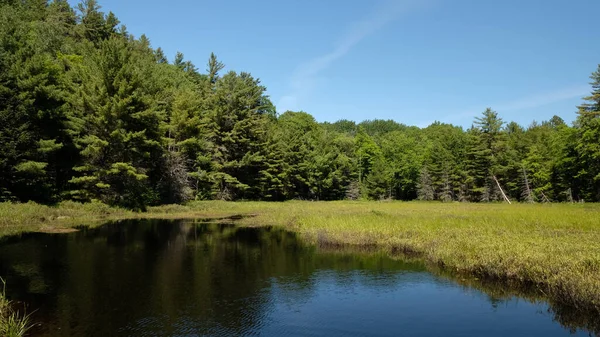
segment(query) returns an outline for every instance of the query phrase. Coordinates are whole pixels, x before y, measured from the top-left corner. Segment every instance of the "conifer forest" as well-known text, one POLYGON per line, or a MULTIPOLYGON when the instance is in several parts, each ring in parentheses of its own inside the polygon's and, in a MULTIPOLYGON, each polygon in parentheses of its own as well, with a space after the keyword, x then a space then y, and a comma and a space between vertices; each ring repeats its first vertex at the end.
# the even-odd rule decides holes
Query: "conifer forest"
POLYGON ((504 119, 492 107, 480 112, 468 129, 438 122, 422 128, 391 120, 317 122, 309 113, 300 111, 277 112, 257 74, 225 69, 226 61, 208 54, 206 64, 194 64, 182 54, 167 55, 159 48, 152 47, 148 36, 132 36, 113 13, 104 13, 96 0, 85 0, 74 9, 66 0, 0 0, 0 201, 55 203, 65 200, 86 201, 98 200, 113 206, 137 209, 192 200, 304 200, 379 199, 479 202, 505 201, 518 202, 600 202, 600 68, 592 69, 590 95, 570 111, 562 112, 563 116, 577 115, 571 126, 558 116, 524 126, 504 119))

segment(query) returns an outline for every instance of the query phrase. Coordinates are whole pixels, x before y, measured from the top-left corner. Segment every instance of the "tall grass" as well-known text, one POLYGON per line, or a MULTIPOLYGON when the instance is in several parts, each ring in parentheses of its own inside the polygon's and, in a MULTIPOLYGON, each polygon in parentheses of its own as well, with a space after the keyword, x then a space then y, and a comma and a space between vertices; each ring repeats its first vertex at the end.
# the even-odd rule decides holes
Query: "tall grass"
POLYGON ((50 230, 57 227, 62 228, 66 228, 115 218, 131 216, 133 212, 117 208, 113 208, 101 203, 89 203, 85 204, 73 202, 63 202, 56 206, 48 206, 37 204, 32 202, 26 203, 6 203, 0 203, 0 236, 15 234, 28 231, 50 230))
POLYGON ((18 311, 14 310, 12 302, 6 298, 6 294, 5 289, 6 285, 4 280, 0 278, 2 285, 2 290, 0 293, 0 336, 7 337, 19 337, 24 336, 31 327, 29 315, 21 315, 18 311))
POLYGON ((402 202, 371 202, 351 201, 329 202, 308 202, 294 201, 281 203, 208 201, 190 203, 184 206, 178 205, 150 207, 146 213, 136 213, 107 207, 100 204, 83 205, 67 202, 54 208, 32 204, 0 204, 0 235, 19 231, 66 227, 102 219, 135 218, 217 218, 235 215, 249 215, 238 222, 242 225, 251 226, 276 225, 297 232, 307 240, 319 245, 375 247, 393 254, 400 252, 416 255, 448 271, 466 273, 488 278, 518 282, 534 287, 561 303, 579 308, 596 310, 600 315, 600 204, 481 204, 402 202))
POLYGON ((449 271, 472 274, 481 277, 518 282, 537 289, 557 301, 581 309, 595 309, 600 315, 600 204, 514 204, 479 204, 404 202, 314 202, 256 203, 210 203, 211 212, 256 213, 256 217, 242 219, 240 223, 248 225, 280 225, 299 233, 307 240, 320 245, 340 245, 376 247, 392 254, 400 252, 416 255, 449 271))
POLYGON ((193 207, 180 205, 169 205, 154 207, 149 207, 147 212, 137 212, 108 206, 100 202, 82 203, 67 201, 54 206, 41 205, 32 202, 26 203, 0 203, 0 237, 33 231, 54 232, 59 232, 82 225, 97 225, 112 220, 142 218, 181 218, 222 217, 233 215, 237 211, 223 205, 228 204, 219 202, 194 203, 193 207))

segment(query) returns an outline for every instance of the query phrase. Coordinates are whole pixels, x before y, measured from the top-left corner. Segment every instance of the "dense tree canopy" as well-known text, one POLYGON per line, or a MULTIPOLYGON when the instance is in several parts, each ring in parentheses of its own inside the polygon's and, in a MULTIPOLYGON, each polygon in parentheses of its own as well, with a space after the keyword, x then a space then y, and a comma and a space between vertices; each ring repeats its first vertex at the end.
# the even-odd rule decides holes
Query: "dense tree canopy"
POLYGON ((85 0, 74 9, 64 0, 0 1, 0 201, 32 201, 52 203, 67 199, 84 201, 98 200, 114 205, 138 209, 154 204, 183 202, 190 199, 261 200, 412 199, 473 202, 509 200, 527 202, 600 201, 600 68, 592 74, 592 93, 579 108, 575 123, 569 127, 559 116, 524 127, 513 122, 506 122, 490 107, 477 117, 469 129, 436 122, 425 128, 410 127, 391 120, 369 120, 358 123, 344 119, 334 123, 318 123, 309 113, 289 111, 278 115, 259 79, 246 72, 224 71, 224 65, 212 54, 203 73, 180 52, 170 63, 161 48, 153 49, 147 36, 133 37, 112 13, 104 14, 96 0, 85 0))

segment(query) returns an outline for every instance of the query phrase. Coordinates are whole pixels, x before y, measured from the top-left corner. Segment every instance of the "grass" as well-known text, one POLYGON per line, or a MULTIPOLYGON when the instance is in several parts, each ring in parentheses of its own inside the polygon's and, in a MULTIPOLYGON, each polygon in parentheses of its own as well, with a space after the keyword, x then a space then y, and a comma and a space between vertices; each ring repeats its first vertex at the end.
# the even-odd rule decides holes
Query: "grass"
POLYGON ((21 315, 18 311, 14 310, 12 302, 6 298, 5 288, 5 284, 4 280, 0 278, 2 285, 2 290, 0 293, 0 336, 7 337, 19 337, 24 336, 31 327, 29 320, 29 315, 21 315))
POLYGON ((147 212, 138 212, 112 207, 96 202, 83 204, 67 201, 54 206, 47 206, 34 203, 0 203, 0 237, 35 231, 42 232, 58 233, 71 231, 75 227, 83 225, 90 226, 100 225, 108 221, 114 220, 144 218, 184 218, 217 217, 226 216, 227 212, 218 212, 212 215, 208 210, 208 204, 199 203, 192 207, 177 205, 169 205, 157 207, 150 207, 147 212))
POLYGON ((58 230, 85 223, 99 223, 106 220, 125 218, 193 218, 206 217, 217 218, 235 215, 254 215, 240 219, 239 224, 249 226, 279 225, 298 233, 307 240, 322 246, 356 246, 377 248, 393 254, 400 253, 417 256, 448 271, 499 280, 514 282, 533 287, 558 302, 580 309, 600 311, 600 204, 594 204, 478 204, 403 202, 304 202, 296 201, 281 203, 249 202, 210 202, 192 202, 185 206, 163 206, 150 208, 145 214, 110 208, 99 204, 82 205, 73 203, 62 204, 58 207, 48 207, 31 204, 0 204, 0 235, 29 230, 58 230))
MULTIPOLYGON (((280 225, 299 233, 307 240, 320 245, 341 245, 377 247, 393 254, 400 252, 416 255, 451 272, 470 274, 481 277, 521 283, 535 288, 557 301, 583 310, 594 309, 600 313, 600 204, 514 204, 479 204, 399 202, 346 202, 233 203, 212 203, 208 208, 214 213, 246 214, 254 213, 258 216, 241 219, 240 223, 247 225, 280 225)), ((189 208, 206 207, 206 203, 190 204, 189 208)))
POLYGON ((10 235, 30 231, 38 231, 51 230, 55 228, 65 229, 84 223, 86 224, 129 216, 133 212, 115 208, 99 203, 82 204, 73 202, 66 202, 62 203, 56 207, 50 207, 30 202, 17 204, 9 203, 0 203, 0 236, 10 235))

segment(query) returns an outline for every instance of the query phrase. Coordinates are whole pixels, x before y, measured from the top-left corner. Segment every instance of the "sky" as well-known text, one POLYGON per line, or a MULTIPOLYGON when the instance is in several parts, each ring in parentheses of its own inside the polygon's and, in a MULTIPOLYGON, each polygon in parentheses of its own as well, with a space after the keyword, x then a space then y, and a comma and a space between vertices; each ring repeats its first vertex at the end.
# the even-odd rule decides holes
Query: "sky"
POLYGON ((146 34, 154 48, 161 47, 171 61, 179 50, 203 72, 210 54, 214 52, 226 66, 225 70, 246 71, 260 79, 280 114, 287 110, 309 112, 320 122, 347 119, 357 121, 372 119, 392 119, 401 123, 423 127, 437 121, 468 127, 488 106, 496 110, 501 118, 527 126, 534 120, 539 122, 557 115, 569 123, 576 118, 576 107, 591 90, 589 76, 600 65, 600 53, 596 25, 600 4, 598 0, 277 0, 226 0, 216 1, 194 0, 99 0, 102 10, 114 12, 132 35, 146 34))

